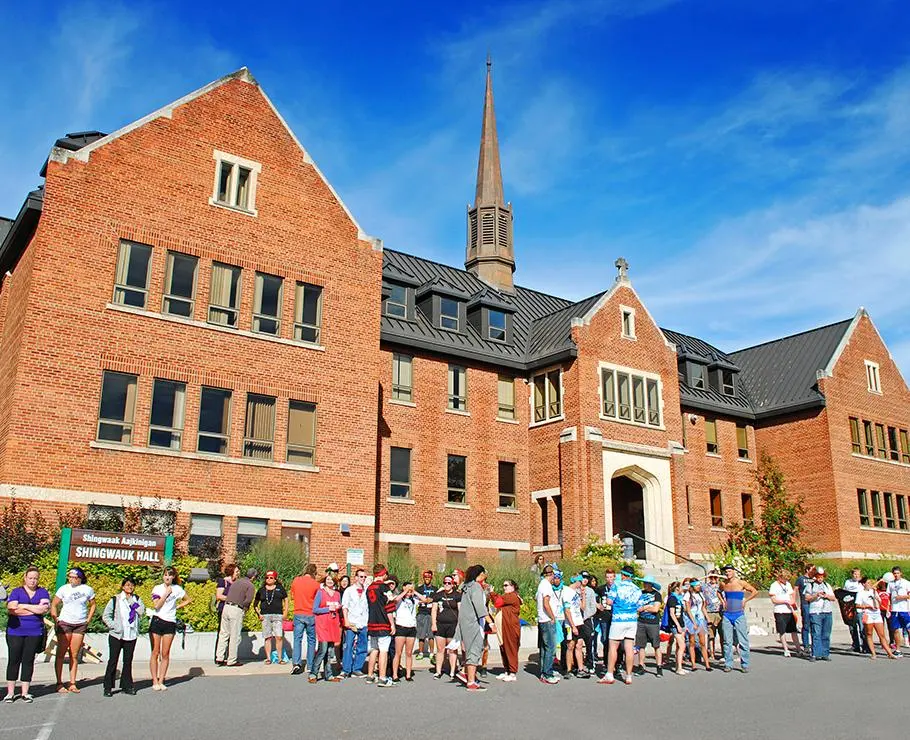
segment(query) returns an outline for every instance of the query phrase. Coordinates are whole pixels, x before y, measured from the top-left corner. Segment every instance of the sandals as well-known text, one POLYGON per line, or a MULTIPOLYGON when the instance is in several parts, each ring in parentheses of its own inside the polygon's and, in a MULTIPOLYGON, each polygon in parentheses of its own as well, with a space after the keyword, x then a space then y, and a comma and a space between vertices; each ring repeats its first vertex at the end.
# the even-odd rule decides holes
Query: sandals
POLYGON ((65 685, 61 683, 57 683, 56 693, 64 694, 68 693, 67 689, 65 685))
POLYGON ((80 689, 77 687, 75 683, 71 683, 67 689, 68 693, 81 693, 80 689))

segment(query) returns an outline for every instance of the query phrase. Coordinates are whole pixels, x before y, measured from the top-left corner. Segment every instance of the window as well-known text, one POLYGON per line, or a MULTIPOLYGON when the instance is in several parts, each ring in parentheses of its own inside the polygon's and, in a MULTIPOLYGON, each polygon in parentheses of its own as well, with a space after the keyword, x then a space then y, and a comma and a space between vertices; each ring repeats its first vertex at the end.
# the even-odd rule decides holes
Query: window
POLYGON ((197 452, 225 455, 228 453, 228 448, 230 429, 231 391, 216 388, 202 387, 201 394, 199 424, 199 431, 197 445, 197 452))
POLYGON ((215 515, 192 514, 188 548, 190 554, 207 559, 215 559, 220 556, 222 541, 222 517, 215 515))
POLYGON ((685 497, 686 511, 687 525, 692 527, 691 505, 689 484, 685 485, 685 497))
POLYGON ((198 260, 195 256, 174 252, 168 252, 167 259, 163 305, 163 313, 189 318, 193 317, 198 260))
POLYGON ((868 506, 867 493, 865 489, 857 489, 857 498, 860 523, 861 526, 870 526, 870 521, 868 506))
POLYGON ((175 530, 176 520, 176 512, 168 510, 150 509, 142 509, 140 513, 140 522, 139 531, 144 534, 173 535, 175 530))
POLYGON ((716 489, 710 489, 709 493, 711 516, 711 526, 715 528, 721 528, 724 526, 723 515, 722 498, 721 491, 716 489))
POLYGON ((408 355, 399 353, 393 353, 392 360, 392 399, 404 401, 408 402, 412 401, 413 392, 412 379, 412 357, 408 355))
POLYGON ((635 329, 635 313, 634 309, 623 307, 621 307, 621 313, 622 335, 623 337, 632 339, 636 338, 635 329))
POLYGON ((87 508, 87 514, 84 526, 88 529, 113 532, 124 532, 124 511, 123 507, 119 507, 89 504, 87 508))
POLYGON ((489 339, 502 342, 506 342, 506 313, 495 310, 488 310, 489 332, 489 339))
POLYGON ((658 380, 612 368, 602 367, 601 373, 602 416, 654 426, 661 426, 661 392, 658 380))
POLYGON ((870 392, 877 393, 881 393, 880 379, 879 374, 879 364, 867 360, 865 363, 867 382, 867 387, 870 392))
POLYGON ((706 452, 710 454, 719 454, 719 448, 717 434, 717 423, 715 419, 711 419, 705 418, 705 426, 706 452))
POLYGON ((754 519, 753 498, 752 494, 746 493, 741 494, 742 513, 744 525, 750 525, 754 524, 754 519))
POLYGON ((515 409, 515 394, 514 379, 510 376, 499 375, 497 381, 498 403, 498 419, 514 420, 516 416, 515 409))
POLYGON ((561 397, 561 370, 557 369, 533 377, 534 423, 541 422, 562 416, 561 397))
POLYGON ((236 551, 238 557, 250 551, 257 542, 265 540, 267 536, 268 524, 268 520, 263 519, 245 518, 238 518, 237 528, 236 551))
POLYGON ((602 390, 602 415, 610 417, 616 417, 617 413, 616 404, 616 396, 614 372, 610 369, 603 368, 601 376, 602 390))
POLYGON ((102 441, 130 444, 132 440, 137 384, 137 376, 133 375, 109 371, 105 371, 103 374, 97 438, 102 441))
POLYGON ((886 527, 893 530, 895 527, 894 506, 893 501, 893 494, 889 492, 884 492, 883 495, 884 500, 885 518, 886 527))
POLYGON ((885 427, 881 424, 876 424, 875 427, 876 431, 877 449, 877 456, 880 458, 887 458, 887 449, 885 427))
POLYGON ((507 564, 514 564, 517 560, 517 550, 508 550, 500 549, 498 552, 499 558, 499 562, 507 564))
POLYGON ((515 463, 510 462, 498 461, 498 474, 499 508, 516 509, 517 505, 515 474, 515 463))
POLYGON ((210 203, 227 206, 255 214, 256 178, 262 167, 257 163, 228 154, 215 151, 216 169, 215 191, 210 203))
POLYGON ((908 439, 908 431, 901 429, 899 432, 901 455, 901 462, 908 464, 910 464, 910 439, 908 439))
POLYGON ((850 423, 852 450, 853 454, 862 454, 862 445, 860 435, 859 419, 850 416, 849 422, 850 423))
POLYGON ((283 281, 281 277, 256 272, 252 330, 256 332, 278 336, 280 332, 280 319, 282 299, 282 291, 283 281))
POLYGON ((411 499, 411 450, 407 448, 392 447, 390 457, 390 496, 394 498, 400 498, 411 499))
POLYGON ((161 447, 179 450, 181 446, 182 433, 184 425, 184 415, 186 388, 184 383, 167 380, 155 379, 153 388, 150 421, 149 442, 149 447, 161 447))
POLYGON ((440 328, 456 331, 459 331, 459 309, 458 302, 452 299, 443 297, 439 299, 440 301, 440 328))
POLYGON ((308 465, 315 465, 316 428, 316 404, 306 402, 291 400, 289 404, 286 458, 289 463, 308 465))
POLYGON ((295 317, 294 338, 300 341, 318 343, 321 337, 321 320, 323 287, 306 283, 298 282, 296 286, 295 299, 295 317))
POLYGON ((119 249, 115 280, 113 303, 140 308, 146 308, 152 248, 146 245, 121 240, 119 249))
POLYGON ((447 500, 450 503, 461 504, 466 504, 466 457, 458 455, 453 455, 449 454, 447 458, 447 500))
POLYGON ((868 456, 874 456, 875 454, 874 435, 872 422, 863 420, 865 447, 867 457, 868 456))
POLYGON ((736 426, 738 453, 739 459, 748 460, 750 456, 748 441, 748 429, 746 425, 737 424, 736 426))
POLYGON ((255 394, 247 394, 243 453, 244 457, 263 460, 271 460, 273 456, 274 427, 276 398, 255 394))
POLYGON ((618 374, 617 379, 619 402, 619 418, 625 420, 631 420, 630 381, 628 374, 618 374))
POLYGON ((387 553, 390 560, 395 558, 404 559, 409 558, 410 554, 409 543, 388 543, 387 548, 387 553))
POLYGON ((720 371, 721 381, 721 388, 723 395, 730 396, 735 396, 735 388, 734 375, 732 371, 727 369, 723 369, 720 371))
POLYGON ((706 367, 696 364, 692 366, 692 384, 693 388, 700 389, 706 388, 706 367))
POLYGON ((454 410, 467 411, 467 393, 466 370, 464 367, 453 365, 448 365, 448 408, 454 410))
POLYGON ((385 311, 386 315, 404 319, 407 318, 407 287, 393 284, 389 286, 390 292, 385 303, 385 311))
POLYGON ((661 426, 660 397, 659 385, 657 381, 651 378, 646 379, 648 412, 648 424, 655 426, 661 426))
POLYGON ((898 444, 898 436, 897 429, 893 427, 887 427, 887 436, 890 459, 896 461, 900 461, 900 450, 898 444))
POLYGON ((644 379, 638 376, 632 376, 633 400, 633 421, 645 424, 645 417, 644 379))
POLYGON ((882 513, 880 495, 878 491, 871 491, 871 495, 873 519, 873 526, 878 527, 882 527, 883 525, 882 513))
POLYGON ((457 568, 464 570, 467 566, 467 549, 463 547, 446 547, 445 553, 447 565, 454 569, 457 568))
POLYGON ((236 328, 237 324, 241 282, 241 268, 214 262, 212 267, 208 321, 214 324, 236 328))
POLYGON ((908 529, 908 525, 906 503, 906 499, 904 495, 896 495, 897 510, 898 528, 905 531, 908 529))

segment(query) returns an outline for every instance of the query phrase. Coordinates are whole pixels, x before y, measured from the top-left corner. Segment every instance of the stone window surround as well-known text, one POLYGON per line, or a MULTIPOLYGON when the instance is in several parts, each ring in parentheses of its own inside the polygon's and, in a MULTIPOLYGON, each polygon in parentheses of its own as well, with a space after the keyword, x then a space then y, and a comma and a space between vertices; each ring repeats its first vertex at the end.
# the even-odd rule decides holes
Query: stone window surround
POLYGON ((635 321, 636 321, 636 312, 635 308, 620 304, 621 336, 624 339, 637 341, 635 321), (629 316, 629 321, 630 333, 625 333, 625 317, 629 316))
MULTIPOLYGON (((258 216, 258 211, 255 206, 258 183, 258 178, 263 166, 257 162, 250 160, 215 149, 213 153, 213 158, 216 162, 214 175, 212 195, 209 199, 209 204, 214 206, 254 217, 258 216), (228 163, 234 166, 236 173, 236 166, 247 168, 250 172, 248 207, 244 208, 217 200, 221 167, 221 163, 228 163)), ((232 200, 236 198, 236 179, 232 174, 232 200)))
MULTIPOLYGON (((660 374, 651 373, 637 369, 606 362, 600 361, 597 368, 597 379, 599 418, 605 421, 629 425, 639 428, 643 428, 666 431, 664 412, 663 383, 660 374), (646 379, 651 379, 657 382, 660 419, 661 425, 657 426, 632 420, 625 420, 618 417, 611 417, 603 415, 603 395, 602 374, 604 369, 612 370, 615 376, 617 372, 637 375, 646 379)), ((647 405, 647 387, 645 387, 645 399, 647 405)), ((630 395, 632 390, 630 386, 630 395)))

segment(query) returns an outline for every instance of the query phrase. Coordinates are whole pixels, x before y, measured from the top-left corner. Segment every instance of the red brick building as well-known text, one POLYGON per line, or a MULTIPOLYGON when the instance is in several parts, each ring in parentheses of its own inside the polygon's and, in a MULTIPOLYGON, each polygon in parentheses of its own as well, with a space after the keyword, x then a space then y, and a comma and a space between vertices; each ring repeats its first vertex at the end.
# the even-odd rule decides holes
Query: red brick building
POLYGON ((491 81, 488 71, 475 202, 468 210, 464 270, 388 249, 363 232, 246 69, 223 78, 110 135, 86 131, 57 140, 43 171, 44 185, 29 195, 14 221, 0 220, 0 442, 0 497, 26 499, 47 511, 83 505, 91 518, 122 516, 123 506, 142 507, 142 526, 185 533, 194 552, 220 548, 226 558, 263 536, 300 541, 318 562, 403 549, 427 563, 531 557, 533 552, 571 552, 590 534, 636 533, 637 556, 656 561, 705 555, 725 536, 725 526, 756 514, 753 471, 760 450, 775 454, 808 506, 811 544, 831 556, 908 552, 910 393, 867 315, 729 355, 696 338, 659 328, 633 289, 622 258, 612 287, 577 303, 514 285, 513 212, 503 193, 491 81))

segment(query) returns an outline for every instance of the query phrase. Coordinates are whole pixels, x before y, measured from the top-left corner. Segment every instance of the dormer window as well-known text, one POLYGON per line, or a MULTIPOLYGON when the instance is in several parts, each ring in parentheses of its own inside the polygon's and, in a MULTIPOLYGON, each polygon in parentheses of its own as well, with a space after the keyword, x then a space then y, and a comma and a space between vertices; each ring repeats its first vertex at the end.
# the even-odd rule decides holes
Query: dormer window
POLYGON ((439 305, 439 322, 440 328, 455 331, 459 331, 459 307, 458 302, 450 298, 441 297, 439 305))
POLYGON ((735 396, 735 390, 734 375, 732 371, 727 369, 722 369, 720 373, 721 381, 721 388, 723 395, 730 396, 735 396))
POLYGON ((694 364, 692 367, 692 387, 698 389, 705 389, 707 385, 706 380, 706 369, 703 365, 694 364))
POLYGON ((403 319, 407 318, 407 293, 408 289, 405 286, 392 284, 389 289, 391 291, 386 299, 385 312, 387 315, 403 319))
POLYGON ((262 168, 260 164, 240 157, 215 150, 213 154, 216 164, 215 179, 213 196, 209 200, 210 204, 227 207, 253 215, 257 214, 255 207, 255 201, 257 177, 262 168))
POLYGON ((488 316, 489 325, 488 329, 489 333, 489 339, 502 342, 506 342, 506 316, 505 312, 489 309, 488 316))

